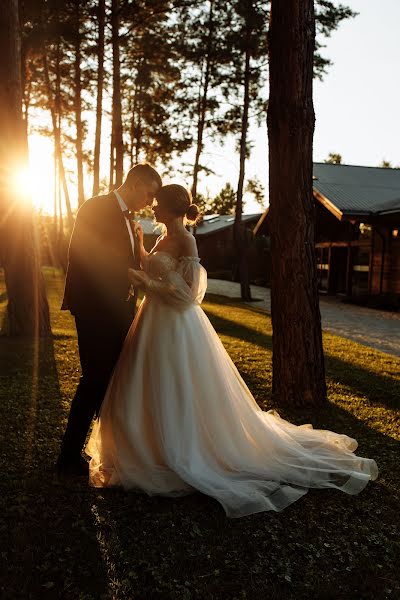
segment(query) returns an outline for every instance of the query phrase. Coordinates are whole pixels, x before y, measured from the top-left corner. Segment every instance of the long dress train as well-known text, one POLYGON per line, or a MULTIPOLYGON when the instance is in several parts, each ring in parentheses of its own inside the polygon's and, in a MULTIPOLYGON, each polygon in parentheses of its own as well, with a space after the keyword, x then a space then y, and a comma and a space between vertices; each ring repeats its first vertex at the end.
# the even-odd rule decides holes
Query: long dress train
POLYGON ((177 496, 199 491, 219 501, 230 518, 268 510, 280 511, 302 496, 311 488, 337 488, 349 494, 359 493, 378 473, 375 461, 354 455, 357 441, 345 435, 323 430, 314 430, 311 425, 296 426, 284 420, 274 411, 263 412, 258 406, 200 306, 206 287, 206 273, 196 257, 183 257, 178 261, 164 251, 149 255, 145 269, 150 278, 146 296, 131 327, 105 396, 99 419, 95 424, 87 448, 90 457, 90 485, 97 487, 120 486, 139 489, 151 495, 177 496))

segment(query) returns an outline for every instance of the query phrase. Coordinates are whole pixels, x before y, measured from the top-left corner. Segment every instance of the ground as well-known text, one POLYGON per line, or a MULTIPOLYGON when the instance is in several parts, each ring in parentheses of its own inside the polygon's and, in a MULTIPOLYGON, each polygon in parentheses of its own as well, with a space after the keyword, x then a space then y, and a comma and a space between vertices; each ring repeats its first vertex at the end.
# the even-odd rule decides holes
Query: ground
MULTIPOLYGON (((79 371, 75 329, 69 313, 58 311, 63 281, 58 271, 46 271, 52 314, 53 338, 36 344, 19 339, 0 339, 1 378, 0 383, 0 446, 3 469, 0 494, 1 594, 3 598, 74 599, 256 599, 388 599, 400 596, 399 528, 400 372, 400 359, 328 333, 324 335, 329 403, 318 410, 298 412, 276 407, 282 416, 296 423, 312 422, 315 427, 332 429, 355 437, 359 442, 359 455, 376 458, 381 476, 358 496, 349 496, 337 491, 313 491, 281 513, 263 513, 230 521, 216 501, 199 494, 177 499, 152 498, 119 490, 97 490, 89 488, 85 481, 61 483, 54 478, 53 467, 79 371)), ((262 408, 271 409, 271 323, 264 311, 210 294, 203 305, 225 345, 262 408)), ((0 311, 5 307, 4 287, 0 281, 0 311)))
MULTIPOLYGON (((320 304, 321 320, 323 329, 365 345, 400 357, 400 313, 368 308, 342 302, 338 297, 320 295, 320 304)), ((213 279, 208 282, 208 290, 213 293, 222 295, 228 298, 240 298, 240 284, 230 281, 213 279)), ((265 287, 251 286, 252 294, 256 306, 270 313, 271 309, 270 289, 265 287)))

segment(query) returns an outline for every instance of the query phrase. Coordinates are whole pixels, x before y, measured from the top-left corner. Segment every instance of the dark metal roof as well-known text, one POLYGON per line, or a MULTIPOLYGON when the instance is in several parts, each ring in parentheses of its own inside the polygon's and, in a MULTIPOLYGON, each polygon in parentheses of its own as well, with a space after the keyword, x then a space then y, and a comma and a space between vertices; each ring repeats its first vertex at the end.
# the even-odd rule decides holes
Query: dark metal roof
POLYGON ((344 215, 357 215, 386 214, 390 212, 400 212, 400 169, 327 164, 323 163, 314 163, 313 170, 314 175, 313 187, 316 192, 323 195, 327 199, 344 215))
MULTIPOLYGON (((235 219, 234 215, 221 215, 215 214, 213 215, 205 215, 202 221, 196 226, 196 236, 203 237, 201 236, 209 235, 222 230, 232 227, 235 219)), ((158 224, 153 218, 138 218, 137 220, 141 225, 145 235, 153 234, 154 235, 160 235, 162 231, 162 224, 158 224)), ((262 213, 256 213, 254 214, 246 214, 242 215, 242 220, 244 223, 249 222, 257 222, 259 219, 262 213)))
MULTIPOLYGON (((216 214, 214 215, 204 215, 203 220, 196 226, 196 237, 200 237, 212 234, 218 231, 221 231, 233 226, 235 217, 232 215, 220 215, 216 214)), ((246 214, 242 215, 242 222, 257 222, 262 214, 263 213, 256 213, 254 214, 246 214)))

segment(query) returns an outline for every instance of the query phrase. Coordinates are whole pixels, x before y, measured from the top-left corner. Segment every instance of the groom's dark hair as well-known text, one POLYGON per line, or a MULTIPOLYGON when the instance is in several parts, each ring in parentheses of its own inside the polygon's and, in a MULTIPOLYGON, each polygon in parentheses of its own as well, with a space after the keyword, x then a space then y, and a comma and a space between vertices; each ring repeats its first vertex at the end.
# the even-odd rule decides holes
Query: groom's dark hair
POLYGON ((162 185, 162 181, 160 176, 156 170, 151 164, 147 163, 140 163, 133 166, 129 171, 126 178, 126 184, 130 185, 134 184, 138 180, 144 181, 147 183, 156 182, 161 189, 162 185))

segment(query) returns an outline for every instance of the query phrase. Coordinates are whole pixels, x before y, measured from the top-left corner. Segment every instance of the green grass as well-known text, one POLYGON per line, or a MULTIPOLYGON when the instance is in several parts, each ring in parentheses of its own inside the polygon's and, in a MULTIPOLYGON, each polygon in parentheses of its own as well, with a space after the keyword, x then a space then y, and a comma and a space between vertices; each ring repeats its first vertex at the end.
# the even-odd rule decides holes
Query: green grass
MULTIPOLYGON (((128 599, 156 598, 175 599, 320 599, 398 598, 400 593, 399 572, 399 431, 400 361, 396 358, 329 334, 324 335, 329 401, 325 407, 311 411, 295 411, 279 408, 280 414, 296 423, 312 422, 315 427, 328 428, 354 436, 359 442, 359 455, 376 458, 381 476, 358 496, 351 497, 336 491, 313 491, 281 513, 265 513, 228 521, 218 503, 199 494, 177 499, 154 498, 118 490, 93 490, 83 482, 58 483, 53 477, 53 468, 71 400, 80 374, 75 329, 69 313, 58 311, 63 282, 58 272, 47 269, 46 276, 52 315, 53 338, 36 344, 23 340, 0 338, 0 441, 2 472, 0 496, 0 530, 2 569, 0 588, 3 598, 128 599)), ((209 296, 203 306, 261 407, 271 409, 271 324, 268 316, 256 309, 209 296)), ((5 308, 4 284, 0 280, 0 314, 5 308)))

